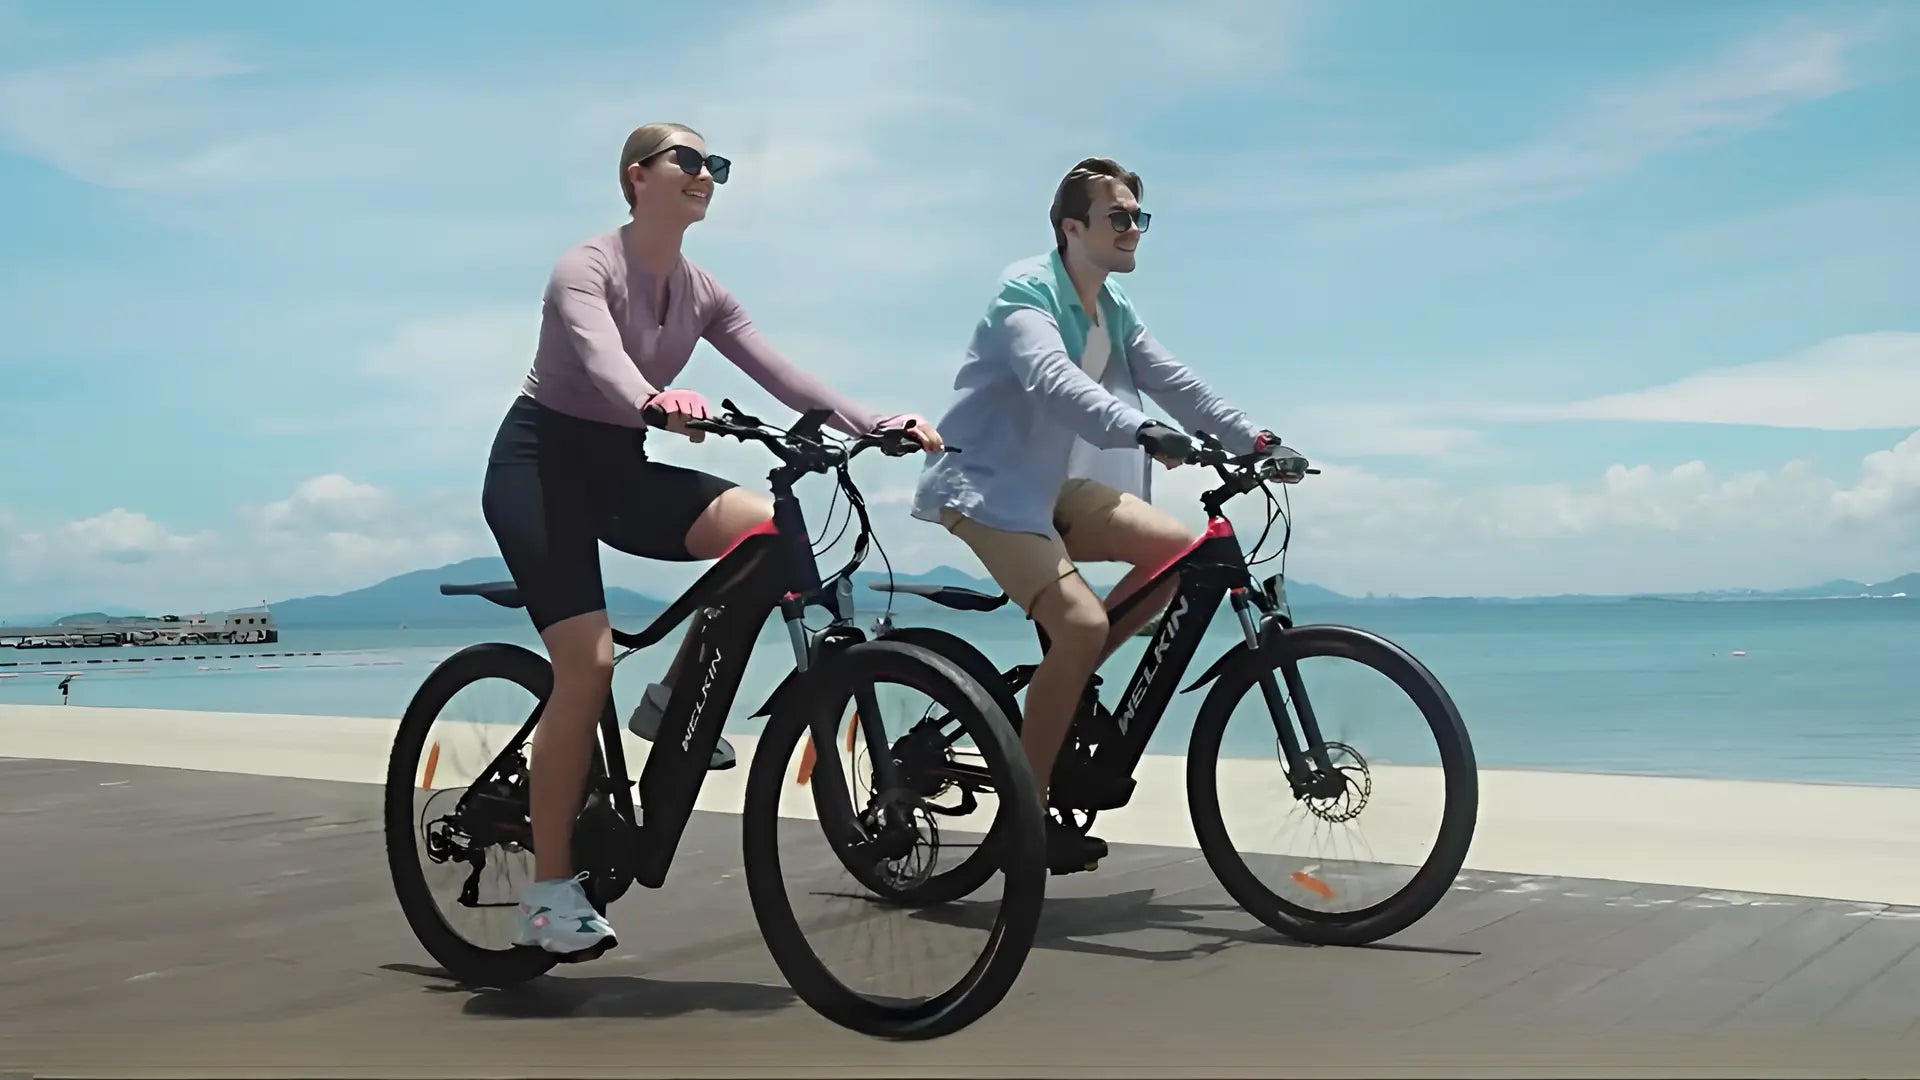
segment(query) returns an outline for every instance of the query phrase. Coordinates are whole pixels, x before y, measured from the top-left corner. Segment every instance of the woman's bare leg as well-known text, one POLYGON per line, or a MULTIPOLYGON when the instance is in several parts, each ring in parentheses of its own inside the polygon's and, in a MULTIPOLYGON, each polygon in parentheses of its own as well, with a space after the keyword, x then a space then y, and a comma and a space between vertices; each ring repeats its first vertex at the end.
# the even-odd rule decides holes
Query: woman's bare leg
POLYGON ((553 690, 541 712, 532 738, 534 763, 530 778, 530 807, 536 858, 536 880, 567 879, 574 873, 571 857, 571 830, 580 802, 594 744, 594 728, 609 696, 612 673, 612 638, 606 611, 600 610, 567 618, 546 628, 541 634, 554 670, 553 690))

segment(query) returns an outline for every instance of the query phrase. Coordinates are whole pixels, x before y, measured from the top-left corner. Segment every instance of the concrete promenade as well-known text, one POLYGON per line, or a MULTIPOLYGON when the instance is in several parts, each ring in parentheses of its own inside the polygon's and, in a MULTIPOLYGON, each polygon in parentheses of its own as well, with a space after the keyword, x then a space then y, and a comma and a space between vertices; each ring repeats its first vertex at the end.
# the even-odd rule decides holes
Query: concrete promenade
POLYGON ((1226 1075, 1913 1075, 1920 1066, 1920 910, 1877 902, 1762 895, 1691 886, 1472 871, 1423 923, 1371 949, 1324 949, 1290 945, 1236 909, 1191 848, 1122 843, 1097 873, 1054 879, 1040 940, 1009 1002, 970 1030, 933 1043, 878 1043, 831 1026, 793 998, 759 942, 739 872, 738 819, 710 812, 697 816, 666 889, 633 891, 613 908, 623 947, 603 962, 559 971, 513 993, 469 992, 446 982, 411 936, 391 897, 373 784, 14 756, 0 761, 0 898, 0 1074, 229 1076, 1226 1075))

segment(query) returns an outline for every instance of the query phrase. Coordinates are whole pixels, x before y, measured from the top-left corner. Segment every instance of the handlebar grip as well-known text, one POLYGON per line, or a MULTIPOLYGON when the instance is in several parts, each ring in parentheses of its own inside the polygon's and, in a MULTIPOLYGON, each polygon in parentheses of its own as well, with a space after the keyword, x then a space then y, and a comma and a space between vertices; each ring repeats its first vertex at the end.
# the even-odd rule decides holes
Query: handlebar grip
POLYGON ((1158 423, 1150 421, 1140 427, 1135 439, 1151 456, 1184 460, 1192 457, 1195 450, 1195 441, 1185 433, 1158 423))

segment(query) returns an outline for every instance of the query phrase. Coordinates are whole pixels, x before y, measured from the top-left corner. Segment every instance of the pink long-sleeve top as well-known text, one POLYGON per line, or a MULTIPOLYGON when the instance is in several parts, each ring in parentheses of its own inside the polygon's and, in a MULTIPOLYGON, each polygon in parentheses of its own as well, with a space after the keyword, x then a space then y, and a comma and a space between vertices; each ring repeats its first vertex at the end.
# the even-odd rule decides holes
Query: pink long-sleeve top
POLYGON ((645 426, 641 410, 648 399, 667 388, 685 367, 698 340, 703 338, 780 402, 797 411, 821 406, 835 410, 829 424, 853 436, 872 431, 884 417, 833 389, 780 354, 760 334, 734 296, 707 272, 682 257, 668 275, 665 310, 659 310, 659 278, 632 257, 618 229, 572 247, 556 262, 545 293, 538 346, 521 391, 543 405, 580 418, 635 427, 645 426))

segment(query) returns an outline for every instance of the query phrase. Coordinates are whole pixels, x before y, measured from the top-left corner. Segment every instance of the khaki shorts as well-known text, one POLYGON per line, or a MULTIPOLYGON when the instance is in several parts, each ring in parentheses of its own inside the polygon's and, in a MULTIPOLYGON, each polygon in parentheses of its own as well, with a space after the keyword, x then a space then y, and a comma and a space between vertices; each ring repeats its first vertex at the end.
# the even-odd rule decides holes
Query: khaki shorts
POLYGON ((1041 592, 1060 579, 1077 572, 1075 561, 1135 561, 1126 550, 1107 550, 1131 534, 1130 524, 1168 516, 1138 498, 1090 480, 1074 478, 1063 484, 1053 510, 1053 524, 1059 536, 1000 530, 982 524, 948 507, 942 513, 942 524, 971 549, 998 586, 1028 615, 1041 592))

